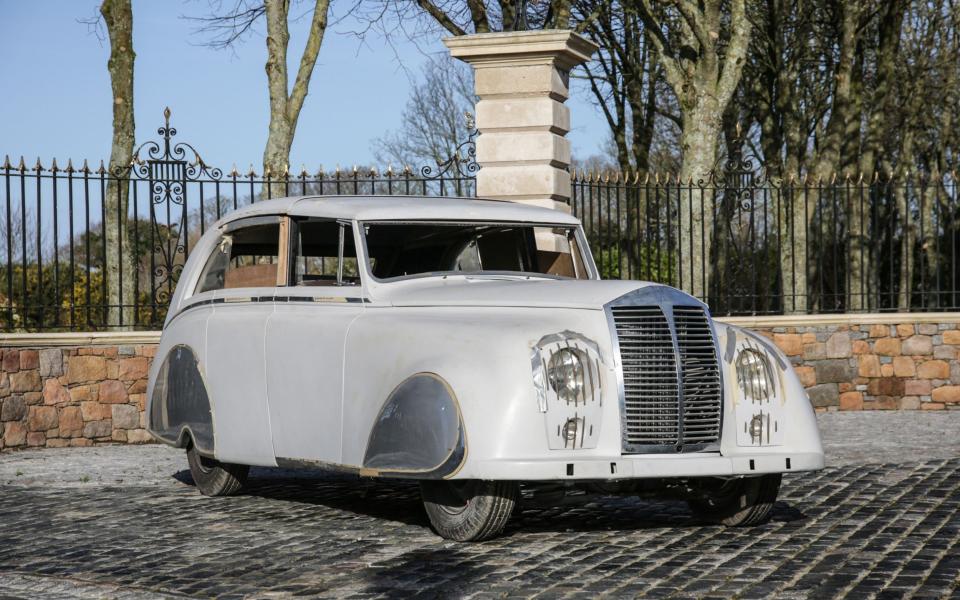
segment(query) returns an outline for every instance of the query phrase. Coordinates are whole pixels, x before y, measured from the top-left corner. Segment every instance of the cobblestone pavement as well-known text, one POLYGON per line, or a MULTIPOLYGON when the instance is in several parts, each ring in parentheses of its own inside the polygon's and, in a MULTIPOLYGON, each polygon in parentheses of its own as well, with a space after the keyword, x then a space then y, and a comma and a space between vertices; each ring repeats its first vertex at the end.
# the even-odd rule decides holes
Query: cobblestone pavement
POLYGON ((360 597, 593 597, 598 595, 689 598, 960 597, 960 413, 931 421, 927 415, 821 415, 830 467, 820 473, 787 475, 771 523, 751 529, 728 529, 696 522, 683 503, 623 497, 590 497, 553 508, 525 508, 517 513, 502 538, 480 544, 457 544, 440 539, 430 531, 414 486, 394 483, 371 483, 313 473, 254 470, 246 495, 219 499, 203 498, 192 488, 182 453, 157 446, 19 452, 0 456, 0 597, 102 598, 343 596, 360 597))

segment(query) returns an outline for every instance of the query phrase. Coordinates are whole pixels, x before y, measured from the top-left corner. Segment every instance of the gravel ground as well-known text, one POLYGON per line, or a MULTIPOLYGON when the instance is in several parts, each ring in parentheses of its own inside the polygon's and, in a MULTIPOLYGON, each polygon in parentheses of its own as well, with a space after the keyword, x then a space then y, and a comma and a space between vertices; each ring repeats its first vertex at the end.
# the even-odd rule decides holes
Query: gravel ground
MULTIPOLYGON (((926 412, 877 412, 823 413, 818 416, 828 466, 888 463, 901 463, 960 457, 960 411, 926 412)), ((0 484, 34 486, 38 485, 75 486, 106 485, 167 485, 172 475, 187 469, 183 451, 158 444, 139 446, 103 446, 84 448, 29 450, 0 455, 0 484)), ((307 471, 288 471, 277 469, 252 469, 251 478, 301 478, 322 475, 307 471)))

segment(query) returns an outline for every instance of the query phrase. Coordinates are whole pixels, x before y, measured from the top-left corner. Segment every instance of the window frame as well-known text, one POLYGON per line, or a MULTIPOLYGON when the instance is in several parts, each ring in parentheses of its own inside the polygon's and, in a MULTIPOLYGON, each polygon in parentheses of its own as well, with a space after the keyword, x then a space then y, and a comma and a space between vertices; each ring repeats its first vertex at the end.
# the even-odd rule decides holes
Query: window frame
POLYGON ((353 220, 331 217, 293 216, 288 218, 290 222, 287 228, 288 237, 285 247, 288 262, 285 266, 286 286, 296 288, 313 288, 326 290, 335 289, 360 289, 364 287, 364 280, 365 274, 362 264, 366 264, 366 257, 361 255, 353 220), (300 235, 301 223, 309 221, 332 223, 338 224, 337 253, 337 279, 335 284, 331 286, 313 286, 297 285, 296 280, 296 271, 297 261, 300 257, 298 253, 297 243, 300 235), (343 282, 344 258, 344 252, 347 235, 353 236, 354 246, 357 263, 358 284, 348 284, 343 282))
POLYGON ((262 289, 266 287, 281 287, 286 285, 286 276, 288 256, 289 234, 289 217, 284 215, 259 215, 240 218, 229 222, 220 227, 215 242, 198 269, 195 281, 189 297, 195 297, 199 295, 220 292, 227 290, 262 289), (224 236, 249 227, 273 224, 279 224, 277 259, 277 277, 273 286, 258 286, 231 288, 224 287, 200 292, 198 289, 203 282, 203 275, 207 265, 215 253, 219 250, 224 236))
MULTIPOLYGON (((593 260, 581 224, 548 222, 487 220, 482 219, 462 220, 422 219, 375 219, 377 220, 357 221, 357 234, 361 239, 363 258, 362 274, 375 284, 388 284, 422 278, 454 275, 465 276, 486 276, 503 275, 521 277, 532 277, 562 280, 574 280, 570 278, 539 273, 511 271, 490 271, 483 273, 475 273, 448 271, 437 273, 423 273, 385 278, 379 278, 374 275, 369 263, 369 252, 367 244, 366 226, 382 224, 405 225, 472 225, 476 224, 512 226, 560 228, 573 230, 581 263, 587 271, 587 280, 600 280, 599 272, 593 260)), ((361 246, 357 246, 359 256, 361 246)))

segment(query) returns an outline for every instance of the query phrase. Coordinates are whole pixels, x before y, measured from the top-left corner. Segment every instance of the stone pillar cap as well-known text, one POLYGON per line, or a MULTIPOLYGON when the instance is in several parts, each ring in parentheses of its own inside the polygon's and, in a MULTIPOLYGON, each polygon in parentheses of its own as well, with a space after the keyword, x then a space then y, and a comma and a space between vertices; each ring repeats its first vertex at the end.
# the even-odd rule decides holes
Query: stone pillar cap
POLYGON ((592 54, 598 50, 599 46, 590 40, 570 30, 538 30, 534 31, 488 33, 449 37, 442 40, 449 50, 452 56, 472 64, 490 63, 521 62, 552 60, 561 68, 569 69, 590 60, 592 54))

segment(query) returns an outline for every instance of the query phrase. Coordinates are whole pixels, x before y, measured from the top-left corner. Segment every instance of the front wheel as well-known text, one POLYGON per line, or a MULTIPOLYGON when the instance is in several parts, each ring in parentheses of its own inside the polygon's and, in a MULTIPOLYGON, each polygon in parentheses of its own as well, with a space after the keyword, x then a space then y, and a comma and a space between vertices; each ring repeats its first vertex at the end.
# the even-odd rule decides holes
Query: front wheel
POLYGON ((778 494, 782 476, 778 473, 754 477, 726 480, 716 485, 704 485, 702 495, 698 498, 688 500, 689 506, 697 517, 707 521, 732 526, 751 526, 763 523, 769 518, 778 494))
POLYGON ((461 481, 424 481, 420 484, 422 500, 427 514, 434 529, 442 537, 457 541, 480 541, 495 537, 501 533, 513 511, 519 495, 519 487, 516 482, 496 481, 465 480, 461 481))
POLYGON ((204 457, 198 453, 195 446, 191 444, 187 451, 188 462, 191 474, 198 490, 203 494, 209 496, 225 496, 234 494, 241 489, 247 478, 249 467, 245 465, 222 463, 212 458, 204 457))

